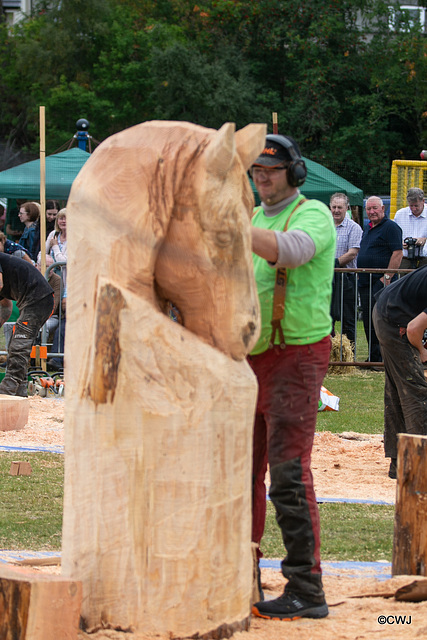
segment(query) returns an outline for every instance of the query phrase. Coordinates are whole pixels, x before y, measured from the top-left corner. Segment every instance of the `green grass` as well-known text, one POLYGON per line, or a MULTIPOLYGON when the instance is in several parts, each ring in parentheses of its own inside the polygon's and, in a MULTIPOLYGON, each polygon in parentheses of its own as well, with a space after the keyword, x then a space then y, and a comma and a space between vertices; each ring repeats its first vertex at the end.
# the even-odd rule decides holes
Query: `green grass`
POLYGON ((378 434, 383 432, 384 377, 384 373, 352 368, 348 368, 342 373, 332 374, 325 377, 323 385, 332 393, 340 398, 339 412, 323 411, 317 414, 317 431, 330 431, 334 433, 341 433, 345 431, 355 431, 361 433, 378 434))
MULTIPOLYGON (((348 561, 386 561, 391 562, 392 552, 394 517, 394 507, 360 504, 323 503, 319 505, 321 524, 321 556, 323 560, 348 561)), ((262 540, 261 547, 265 557, 270 558, 283 558, 285 554, 281 534, 276 522, 272 502, 267 503, 267 516, 264 536, 262 540)))
MULTIPOLYGON (((0 472, 2 479, 2 490, 0 496, 0 549, 61 550, 61 538, 63 490, 63 456, 44 452, 33 454, 5 453, 0 453, 0 472), (33 471, 31 476, 9 476, 9 470, 12 460, 25 460, 30 462, 33 471)), ((366 561, 391 560, 394 510, 392 506, 325 503, 319 506, 321 519, 322 555, 323 560, 351 560, 366 561)), ((338 433, 345 431, 355 431, 365 433, 383 433, 383 396, 384 374, 350 368, 343 373, 327 375, 323 385, 340 398, 340 410, 336 412, 318 412, 317 430, 338 433)), ((268 502, 267 521, 262 546, 265 557, 282 558, 284 553, 280 532, 276 523, 272 504, 268 502)))
POLYGON ((64 456, 59 454, 41 453, 27 454, 2 452, 0 456, 0 473, 2 490, 0 496, 0 549, 60 550, 61 546, 61 539, 63 496, 63 474, 64 456), (31 465, 33 473, 29 476, 13 476, 9 474, 11 461, 28 461, 31 465))
MULTIPOLYGON (((61 537, 63 498, 63 456, 58 454, 42 453, 21 455, 14 453, 0 453, 0 472, 2 480, 2 491, 0 501, 0 549, 26 549, 36 551, 44 550, 61 551, 61 537), (10 465, 13 460, 26 460, 32 465, 32 476, 13 476, 9 475, 10 465)), ((393 532, 394 507, 390 506, 324 503, 319 505, 321 521, 322 549, 323 560, 391 561, 393 532)), ((280 532, 276 523, 273 506, 270 501, 267 506, 267 516, 265 532, 262 543, 262 547, 265 557, 280 558, 285 554, 280 532)))

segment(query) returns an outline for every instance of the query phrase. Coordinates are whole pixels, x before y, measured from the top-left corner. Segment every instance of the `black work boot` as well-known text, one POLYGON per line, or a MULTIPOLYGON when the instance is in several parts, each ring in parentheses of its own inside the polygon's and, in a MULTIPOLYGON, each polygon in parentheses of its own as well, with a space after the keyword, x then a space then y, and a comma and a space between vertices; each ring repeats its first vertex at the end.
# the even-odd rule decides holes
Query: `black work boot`
POLYGON ((20 383, 15 394, 17 396, 24 397, 28 397, 28 382, 26 381, 20 383))
POLYGON ((10 395, 14 396, 17 395, 17 391, 19 387, 19 381, 7 375, 7 372, 3 380, 0 384, 0 394, 10 395))
POLYGON ((309 618, 325 618, 328 614, 328 607, 325 601, 322 603, 309 601, 293 594, 285 591, 282 595, 275 599, 256 603, 252 608, 252 613, 259 617, 278 620, 291 621, 304 617, 309 618))
POLYGON ((264 601, 264 593, 262 588, 261 577, 261 573, 259 564, 259 560, 257 566, 257 583, 259 595, 259 599, 260 601, 264 601))
POLYGON ((389 470, 388 474, 389 478, 393 479, 397 479, 397 459, 395 458, 391 458, 389 470))
POLYGON ((9 395, 23 395, 28 396, 22 385, 27 385, 27 379, 28 363, 30 354, 34 340, 32 336, 26 337, 25 333, 28 329, 25 327, 20 327, 15 332, 10 341, 8 355, 8 364, 4 378, 0 385, 0 392, 9 395))

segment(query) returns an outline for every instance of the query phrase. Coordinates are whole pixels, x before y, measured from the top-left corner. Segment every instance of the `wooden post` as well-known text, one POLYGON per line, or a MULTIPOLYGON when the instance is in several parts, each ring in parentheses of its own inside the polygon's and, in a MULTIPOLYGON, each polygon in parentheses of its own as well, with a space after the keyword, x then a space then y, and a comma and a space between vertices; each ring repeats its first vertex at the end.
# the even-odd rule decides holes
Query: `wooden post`
POLYGON ((82 596, 81 584, 61 577, 32 571, 16 567, 0 565, 0 640, 77 640, 82 596))
MULTIPOLYGON (((40 212, 40 236, 41 264, 40 269, 42 274, 44 275, 46 271, 46 254, 45 250, 46 230, 46 166, 45 159, 46 155, 45 146, 45 107, 41 105, 39 109, 40 131, 40 212)), ((45 359, 37 361, 37 366, 41 366, 42 370, 47 371, 47 364, 45 359)))
POLYGON ((23 429, 28 422, 29 412, 29 402, 28 398, 0 394, 0 431, 19 430, 23 429))
POLYGON ((278 134, 278 119, 277 112, 273 112, 272 115, 273 133, 274 134, 278 134))
POLYGON ((46 256, 44 248, 45 247, 46 231, 46 172, 45 155, 46 157, 45 148, 45 107, 40 105, 39 110, 40 136, 40 218, 40 236, 41 258, 41 272, 44 276, 46 269, 46 256))
POLYGON ((427 576, 427 436, 400 434, 398 438, 397 479, 397 485, 393 548, 392 575, 416 575, 427 576))

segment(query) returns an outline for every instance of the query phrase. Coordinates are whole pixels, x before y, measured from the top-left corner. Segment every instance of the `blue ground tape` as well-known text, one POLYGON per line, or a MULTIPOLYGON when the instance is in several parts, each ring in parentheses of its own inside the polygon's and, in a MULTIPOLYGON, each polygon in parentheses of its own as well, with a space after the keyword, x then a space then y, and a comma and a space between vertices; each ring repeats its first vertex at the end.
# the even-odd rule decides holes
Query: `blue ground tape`
POLYGON ((381 501, 377 501, 366 499, 360 499, 356 498, 352 499, 342 498, 329 498, 317 497, 317 503, 340 503, 361 504, 394 506, 394 502, 381 501))
MULTIPOLYGON (((322 569, 324 575, 348 577, 355 578, 374 578, 378 580, 386 580, 391 578, 391 563, 385 562, 359 562, 355 561, 339 562, 332 562, 322 561, 322 569), (352 571, 350 575, 345 574, 348 571, 352 571)), ((281 567, 281 560, 272 560, 261 558, 259 567, 276 569, 280 571, 281 567)))
POLYGON ((18 447, 6 446, 0 445, 0 451, 11 452, 46 452, 64 454, 64 447, 60 447, 56 448, 52 447, 18 447))
MULTIPOLYGON (((348 562, 322 562, 323 575, 328 576, 336 576, 356 578, 373 578, 379 580, 385 580, 391 578, 391 564, 387 562, 348 562)), ((53 557, 60 557, 61 551, 42 551, 38 552, 23 550, 25 551, 13 550, 0 550, 0 563, 11 563, 29 559, 33 560, 47 559, 53 557)), ((271 560, 262 558, 260 561, 260 568, 271 568, 280 571, 281 564, 281 560, 271 560)))
MULTIPOLYGON (((367 499, 351 498, 353 499, 345 498, 329 498, 317 497, 316 499, 318 504, 327 503, 335 503, 358 504, 378 505, 383 506, 394 506, 395 502, 377 501, 367 499)), ((267 493, 267 501, 271 500, 267 493)))
POLYGON ((37 560, 44 559, 52 557, 57 557, 61 555, 61 551, 52 552, 46 551, 34 552, 36 551, 18 550, 0 550, 0 563, 5 563, 16 562, 24 560, 37 560))

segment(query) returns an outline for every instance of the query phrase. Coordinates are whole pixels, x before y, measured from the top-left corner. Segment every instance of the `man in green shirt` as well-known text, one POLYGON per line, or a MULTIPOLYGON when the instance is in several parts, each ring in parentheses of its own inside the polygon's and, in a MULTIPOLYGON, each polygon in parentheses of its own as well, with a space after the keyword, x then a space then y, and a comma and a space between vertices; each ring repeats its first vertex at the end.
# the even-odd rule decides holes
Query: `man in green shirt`
POLYGON ((288 580, 283 595, 276 599, 255 603, 253 613, 259 617, 288 620, 304 617, 321 618, 329 615, 322 584, 320 561, 320 533, 319 518, 310 465, 320 390, 329 363, 331 322, 330 310, 335 254, 336 232, 328 207, 317 200, 304 200, 298 189, 306 179, 306 168, 297 144, 290 137, 268 134, 265 148, 252 167, 252 177, 261 199, 261 207, 256 208, 252 221, 252 242, 254 269, 261 309, 261 335, 248 360, 258 379, 259 391, 254 430, 253 475, 253 541, 259 544, 264 532, 266 500, 264 480, 268 462, 271 476, 270 495, 288 554, 282 562, 282 573, 288 580))

